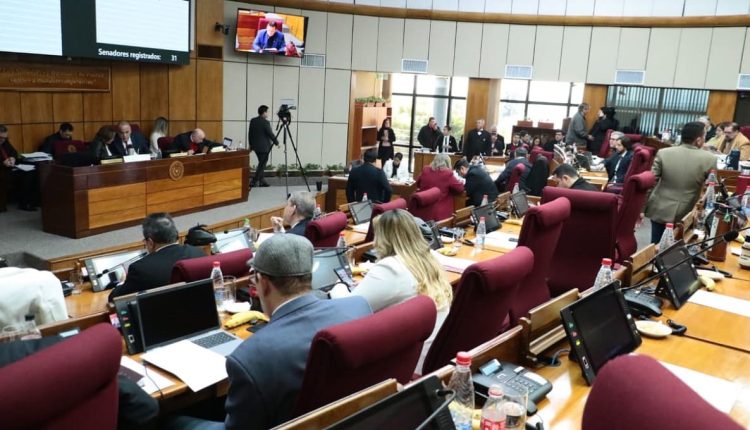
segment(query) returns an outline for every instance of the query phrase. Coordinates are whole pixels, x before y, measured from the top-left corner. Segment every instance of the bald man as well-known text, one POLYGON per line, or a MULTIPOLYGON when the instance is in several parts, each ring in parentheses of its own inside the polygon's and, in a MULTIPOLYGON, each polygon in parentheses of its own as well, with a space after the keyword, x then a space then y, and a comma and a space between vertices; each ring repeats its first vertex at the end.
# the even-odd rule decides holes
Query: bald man
POLYGON ((149 152, 147 139, 139 131, 133 130, 130 124, 126 121, 121 121, 117 126, 115 139, 112 143, 113 152, 119 156, 138 154, 148 154, 149 152))
POLYGON ((197 153, 204 152, 202 153, 208 152, 211 146, 207 144, 204 144, 205 138, 205 133, 201 128, 197 128, 194 130, 179 134, 175 137, 171 147, 182 152, 186 152, 190 155, 197 153))

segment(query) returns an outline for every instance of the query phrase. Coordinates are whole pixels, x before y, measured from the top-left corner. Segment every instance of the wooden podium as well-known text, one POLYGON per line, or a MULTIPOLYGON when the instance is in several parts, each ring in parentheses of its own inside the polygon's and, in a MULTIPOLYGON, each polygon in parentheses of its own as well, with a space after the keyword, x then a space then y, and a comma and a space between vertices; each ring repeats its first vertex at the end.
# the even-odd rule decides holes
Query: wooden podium
POLYGON ((73 168, 56 164, 39 165, 42 196, 42 211, 43 231, 73 238, 84 237, 140 223, 147 214, 155 212, 168 212, 173 215, 188 213, 248 200, 249 184, 249 150, 236 151, 176 158, 73 168))

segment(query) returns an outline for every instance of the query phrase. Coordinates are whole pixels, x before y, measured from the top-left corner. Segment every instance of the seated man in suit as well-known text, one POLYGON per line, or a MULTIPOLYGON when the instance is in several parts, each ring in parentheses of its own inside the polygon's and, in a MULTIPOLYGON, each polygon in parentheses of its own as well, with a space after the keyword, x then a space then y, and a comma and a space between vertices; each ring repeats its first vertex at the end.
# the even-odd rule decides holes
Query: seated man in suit
POLYGON ((117 155, 122 156, 136 154, 149 154, 149 145, 145 137, 139 131, 133 131, 130 124, 125 121, 121 121, 117 127, 117 132, 112 147, 117 155))
POLYGON ((543 149, 548 152, 555 152, 555 146, 564 146, 564 138, 562 130, 555 130, 554 139, 548 141, 543 144, 543 149))
POLYGON ((365 163, 350 172, 347 184, 346 194, 348 202, 357 202, 362 200, 366 193, 369 200, 376 202, 387 202, 391 200, 392 190, 384 172, 375 165, 377 158, 377 150, 373 148, 366 151, 363 157, 365 163))
POLYGON ((515 157, 506 164, 504 170, 498 177, 495 182, 495 184, 499 192, 508 191, 513 191, 511 190, 506 190, 506 186, 512 174, 513 169, 519 164, 523 164, 526 168, 521 178, 522 183, 528 176, 532 166, 527 158, 528 152, 523 146, 515 150, 515 157))
POLYGON ((316 205, 315 197, 314 193, 301 191, 296 191, 291 193, 283 212, 283 217, 278 217, 272 216, 271 219, 274 231, 284 231, 284 225, 289 225, 291 228, 285 233, 304 236, 307 225, 312 219, 316 205))
POLYGON ((72 124, 66 122, 61 124, 58 131, 49 136, 45 138, 43 142, 39 148, 39 151, 52 155, 54 154, 54 143, 58 141, 66 141, 72 139, 74 129, 72 124))
POLYGON ((266 51, 270 53, 275 53, 284 54, 286 45, 282 29, 278 28, 279 24, 275 21, 269 19, 265 29, 259 30, 253 43, 253 49, 255 52, 262 53, 266 51))
POLYGON ((633 156, 632 145, 630 138, 619 132, 611 132, 610 141, 614 150, 614 154, 605 160, 605 167, 608 173, 609 183, 616 184, 620 184, 624 183, 626 174, 628 170, 633 156))
POLYGON ((172 269, 176 261, 205 256, 204 252, 200 249, 189 245, 182 245, 178 243, 178 231, 171 216, 166 213, 154 213, 147 216, 142 223, 143 238, 148 254, 140 260, 131 264, 124 283, 114 288, 109 297, 110 301, 116 297, 166 285, 171 282, 172 269))
POLYGON ((458 174, 465 179, 465 183, 464 188, 467 195, 469 205, 481 206, 484 196, 487 196, 488 202, 491 203, 496 199, 499 193, 495 185, 489 175, 485 170, 483 165, 471 165, 467 160, 463 159, 457 161, 454 167, 458 174))
POLYGON ((372 310, 364 298, 355 296, 334 300, 321 300, 311 293, 313 246, 309 241, 296 235, 276 234, 263 242, 249 264, 263 311, 271 320, 266 326, 241 344, 227 358, 226 365, 229 382, 229 389, 225 403, 226 417, 224 423, 212 423, 188 417, 172 418, 168 428, 181 429, 268 429, 293 418, 292 412, 303 381, 307 358, 313 337, 322 329, 370 315, 372 310))
POLYGON ((558 187, 573 189, 593 191, 602 191, 598 187, 590 183, 583 178, 580 177, 576 168, 569 164, 562 164, 556 168, 553 174, 557 179, 558 183, 558 187))
POLYGON ((199 128, 194 129, 194 130, 182 133, 175 136, 170 149, 177 150, 181 152, 187 152, 189 156, 198 153, 207 153, 210 148, 214 146, 212 142, 208 141, 203 130, 199 128))

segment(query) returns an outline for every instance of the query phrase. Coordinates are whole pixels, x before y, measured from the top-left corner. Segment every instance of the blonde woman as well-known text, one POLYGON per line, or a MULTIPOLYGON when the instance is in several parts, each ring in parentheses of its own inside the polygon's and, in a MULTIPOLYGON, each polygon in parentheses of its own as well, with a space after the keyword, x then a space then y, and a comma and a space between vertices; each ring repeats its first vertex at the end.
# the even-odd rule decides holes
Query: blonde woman
POLYGON ((159 138, 167 136, 168 130, 168 120, 163 117, 156 117, 154 124, 154 128, 150 136, 150 153, 158 157, 161 152, 157 142, 159 138))
POLYGON ((416 181, 418 189, 422 191, 435 187, 439 189, 441 193, 440 199, 434 206, 432 219, 437 220, 441 220, 452 217, 454 208, 453 205, 454 196, 464 192, 464 184, 454 176, 451 166, 451 159, 447 153, 436 154, 431 164, 423 168, 421 174, 416 181))
MULTIPOLYGON (((386 212, 374 219, 375 249, 379 259, 351 294, 365 297, 374 312, 405 301, 419 294, 426 295, 434 300, 438 313, 435 327, 429 338, 425 341, 416 370, 417 373, 421 373, 422 364, 435 336, 447 317, 452 300, 452 288, 438 262, 430 253, 428 245, 414 219, 407 211, 399 209, 386 212)), ((340 296, 332 291, 332 297, 340 296)))

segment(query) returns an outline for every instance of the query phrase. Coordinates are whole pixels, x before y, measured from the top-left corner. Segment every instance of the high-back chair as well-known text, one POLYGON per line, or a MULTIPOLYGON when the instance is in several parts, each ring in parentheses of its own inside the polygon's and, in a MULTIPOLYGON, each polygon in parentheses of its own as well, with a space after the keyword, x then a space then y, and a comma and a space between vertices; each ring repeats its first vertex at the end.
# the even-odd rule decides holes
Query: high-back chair
POLYGON ((623 184, 610 184, 606 187, 606 191, 612 193, 621 194, 625 182, 634 175, 650 170, 653 159, 651 152, 643 147, 639 147, 634 149, 634 150, 631 162, 625 175, 623 184))
POLYGON ((519 184, 519 188, 521 188, 520 182, 523 175, 526 169, 526 165, 519 163, 514 167, 512 171, 505 190, 506 191, 512 192, 516 184, 519 184))
POLYGON ((433 209, 441 199, 442 195, 440 189, 436 187, 432 187, 432 188, 412 194, 409 199, 408 208, 409 212, 414 216, 418 217, 426 221, 433 220, 437 220, 433 209))
POLYGON ((539 146, 535 146, 537 147, 534 147, 529 155, 529 160, 532 164, 535 162, 539 155, 543 155, 544 156, 549 160, 555 159, 554 158, 554 152, 546 151, 541 147, 539 146))
POLYGON ((100 430, 116 429, 118 417, 118 385, 117 378, 122 352, 122 337, 110 324, 100 323, 68 339, 43 349, 20 360, 0 368, 0 394, 3 400, 0 404, 0 429, 16 428, 48 430, 59 429, 100 430))
POLYGON ((571 202, 571 213, 569 219, 565 222, 552 259, 548 280, 551 296, 555 297, 573 288, 577 288, 582 292, 593 286, 596 275, 600 267, 602 258, 613 258, 615 253, 615 230, 618 202, 618 197, 614 194, 545 186, 541 202, 543 204, 565 196, 571 202))
POLYGON ((423 364, 422 373, 426 374, 448 364, 458 351, 467 351, 498 335, 507 323, 508 312, 515 296, 520 282, 531 272, 534 262, 534 257, 530 249, 520 245, 509 253, 487 260, 473 264, 464 271, 460 280, 448 315, 432 343, 423 364))
POLYGON ((404 385, 410 381, 419 358, 423 344, 434 329, 437 313, 434 301, 426 296, 419 295, 400 304, 389 307, 367 317, 329 327, 318 332, 313 338, 294 415, 297 416, 344 397, 389 378, 394 378, 404 385))
POLYGON ((646 355, 624 355, 607 362, 599 372, 586 401, 582 419, 582 430, 668 429, 699 430, 707 429, 738 430, 743 429, 727 415, 716 409, 656 360, 646 355))
POLYGON ((173 267, 171 278, 171 282, 190 282, 199 280, 209 278, 212 270, 214 261, 219 261, 223 275, 230 276, 241 277, 247 275, 248 271, 247 261, 252 258, 253 252, 249 249, 241 249, 236 251, 177 261, 173 267))
POLYGON ((376 204, 373 205, 372 213, 368 231, 366 235, 365 242, 369 242, 373 240, 374 236, 373 220, 378 216, 383 213, 390 210, 399 209, 407 209, 407 203, 405 199, 401 198, 397 198, 389 202, 376 204))
POLYGON ((625 183, 618 210, 616 226, 616 262, 621 263, 631 255, 637 251, 637 244, 635 236, 635 226, 647 198, 649 190, 654 186, 656 181, 654 174, 650 171, 644 171, 627 179, 625 183))
POLYGON ((328 214, 324 217, 319 219, 310 221, 307 225, 304 234, 316 248, 321 247, 334 247, 337 245, 340 233, 346 228, 347 222, 347 216, 342 212, 333 212, 328 214))
POLYGON ((570 202, 565 198, 560 198, 542 205, 530 207, 525 216, 519 238, 518 245, 528 247, 534 255, 534 263, 532 272, 525 278, 521 282, 510 309, 510 319, 511 325, 516 325, 521 317, 526 316, 529 310, 551 299, 547 281, 554 252, 556 247, 564 224, 570 216, 571 208, 570 202))

